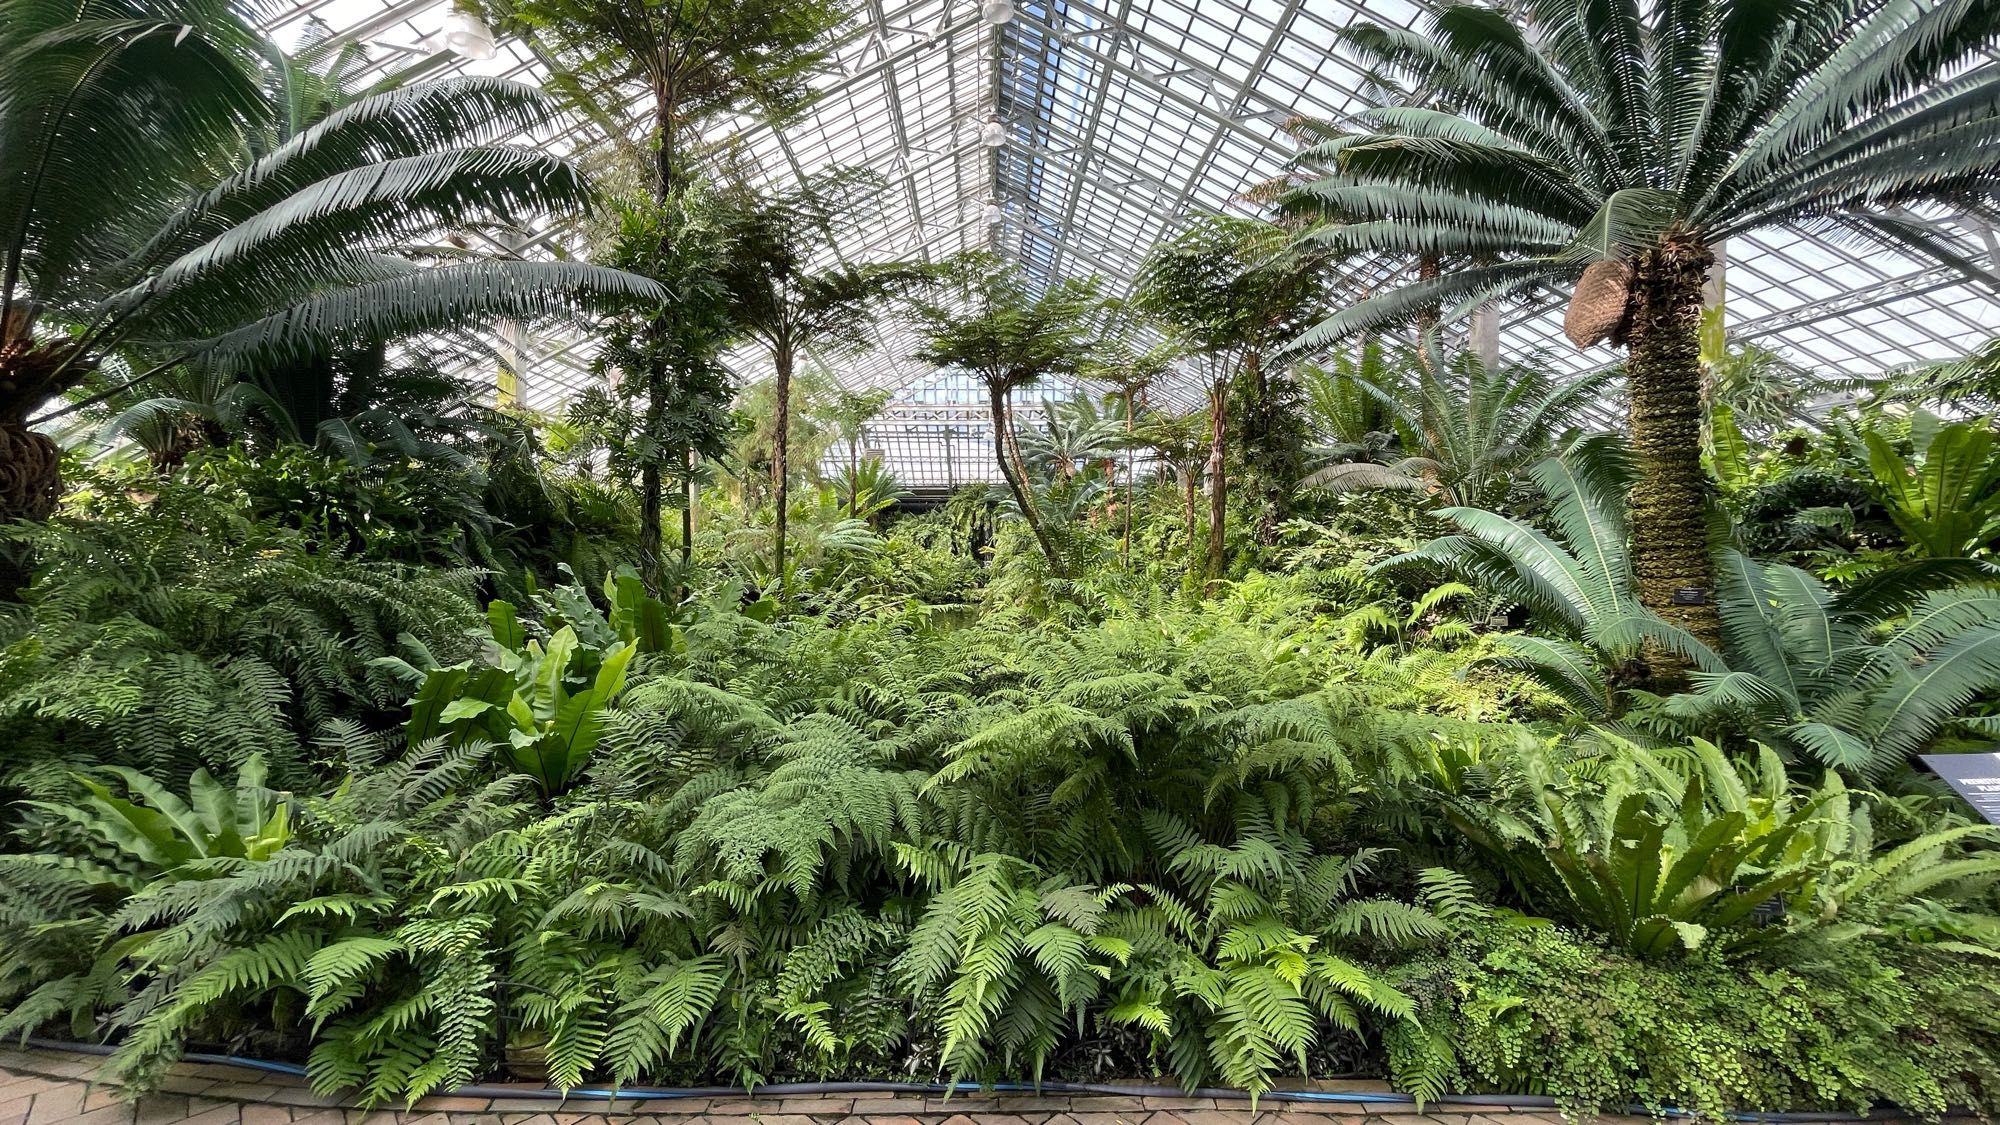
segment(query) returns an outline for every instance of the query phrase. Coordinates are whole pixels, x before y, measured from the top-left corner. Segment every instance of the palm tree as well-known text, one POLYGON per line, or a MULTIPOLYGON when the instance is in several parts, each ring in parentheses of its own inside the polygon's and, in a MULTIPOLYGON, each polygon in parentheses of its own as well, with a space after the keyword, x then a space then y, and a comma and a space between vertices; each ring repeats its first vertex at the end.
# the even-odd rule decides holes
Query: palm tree
POLYGON ((1638 603, 1631 555, 1630 462, 1612 435, 1594 435, 1529 468, 1549 502, 1553 535, 1519 520, 1468 507, 1443 510, 1462 531, 1377 565, 1379 569, 1435 568, 1513 599, 1531 610, 1549 634, 1509 633, 1492 636, 1502 664, 1531 676, 1589 720, 1609 720, 1619 712, 1619 686, 1637 657, 1671 650, 1695 666, 1685 690, 1666 697, 1661 716, 1706 725, 1708 735, 1747 736, 1807 761, 1876 780, 1957 724, 1989 739, 2000 736, 2000 722, 1970 713, 2000 686, 2000 569, 1968 559, 1920 560, 1879 574, 1834 595, 1811 574, 1789 565, 1759 563, 1729 548, 1716 552, 1723 647, 1711 648, 1638 603))
MULTIPOLYGON (((1461 352, 1441 362, 1425 363, 1415 352, 1404 355, 1399 371, 1379 372, 1375 378, 1356 372, 1344 377, 1384 411, 1406 457, 1392 466, 1352 463, 1330 465, 1307 477, 1303 487, 1340 491, 1367 488, 1421 488, 1435 492, 1452 505, 1494 506, 1503 504, 1511 482, 1521 469, 1546 453, 1552 442, 1579 420, 1579 410, 1601 390, 1614 368, 1568 380, 1557 380, 1535 363, 1488 367, 1470 352, 1461 352)), ((1432 343, 1427 354, 1437 355, 1440 349, 1432 343)))
POLYGON ((1090 319, 1101 307, 1095 282, 1071 279, 1034 293, 1021 272, 988 255, 974 254, 956 264, 949 285, 912 303, 912 314, 926 340, 914 357, 939 367, 963 369, 977 376, 987 389, 998 466, 1022 516, 1055 573, 1063 574, 1062 560, 1030 496, 1023 461, 1011 419, 1010 400, 1014 394, 1049 375, 1076 372, 1085 360, 1084 340, 1090 319))
POLYGON ((1439 10, 1427 31, 1362 24, 1344 36, 1372 62, 1407 76, 1444 108, 1390 107, 1358 115, 1363 132, 1327 140, 1305 156, 1334 173, 1304 191, 1341 216, 1330 242, 1348 250, 1443 255, 1467 264, 1339 311, 1302 337, 1306 347, 1452 303, 1466 309, 1524 287, 1578 285, 1566 324, 1579 347, 1605 339, 1627 348, 1630 430, 1640 476, 1633 495, 1634 559, 1642 602, 1712 644, 1721 637, 1713 598, 1675 598, 1681 588, 1713 588, 1702 466, 1699 334, 1704 286, 1722 240, 1787 223, 1836 223, 1888 237, 1898 222, 1880 209, 1987 192, 2000 160, 2000 72, 1984 58, 2000 38, 1990 3, 1892 3, 1879 0, 1684 0, 1656 5, 1525 1, 1521 23, 1501 9, 1458 3, 1439 10))
POLYGON ((1080 468, 1109 461, 1122 443, 1123 421, 1114 413, 1107 413, 1087 396, 1079 396, 1063 402, 1045 399, 1042 404, 1043 426, 1030 431, 1021 441, 1026 465, 1050 480, 1069 480, 1077 476, 1080 468))
POLYGON ((746 200, 730 225, 730 254, 719 271, 737 324, 769 352, 775 377, 775 431, 771 472, 776 511, 773 574, 784 577, 789 475, 789 437, 793 375, 801 351, 854 350, 866 345, 869 328, 882 306, 923 279, 924 268, 900 264, 835 264, 814 270, 811 262, 831 243, 857 204, 859 191, 878 186, 869 178, 846 171, 811 178, 794 191, 768 198, 746 200))
POLYGON ((589 206, 587 186, 565 161, 532 149, 483 142, 549 122, 552 110, 535 88, 494 79, 464 78, 375 94, 348 105, 260 153, 245 152, 244 139, 274 138, 275 110, 262 87, 264 46, 230 5, 212 0, 89 0, 83 7, 7 2, 0 9, 0 286, 0 518, 46 516, 60 488, 53 443, 28 429, 32 410, 83 381, 113 352, 129 356, 140 371, 120 387, 46 416, 64 414, 189 361, 227 375, 244 374, 481 316, 530 317, 614 299, 658 299, 655 284, 620 272, 572 263, 478 260, 426 266, 410 241, 433 231, 589 206))

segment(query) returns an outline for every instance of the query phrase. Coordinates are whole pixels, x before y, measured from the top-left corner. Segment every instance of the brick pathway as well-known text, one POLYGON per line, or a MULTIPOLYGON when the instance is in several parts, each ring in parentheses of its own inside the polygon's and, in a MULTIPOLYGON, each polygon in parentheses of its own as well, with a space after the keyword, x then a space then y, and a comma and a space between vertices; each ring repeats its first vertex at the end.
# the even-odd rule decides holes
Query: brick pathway
MULTIPOLYGON (((1267 1099, 1252 1113, 1246 1102, 1214 1099, 1099 1096, 1051 1097, 958 1095, 948 1099, 910 1095, 642 1100, 538 1099, 521 1096, 431 1097, 412 1106, 362 1111, 343 1098, 316 1094, 300 1079, 246 1068, 183 1063, 166 1082, 164 1091, 130 1103, 116 1088, 96 1081, 99 1057, 65 1052, 0 1048, 0 1125, 560 1125, 1563 1125, 1552 1111, 1531 1112, 1465 1102, 1433 1105, 1423 1114, 1407 1103, 1304 1102, 1267 1099)), ((1337 1083, 1322 1085, 1355 1092, 1386 1092, 1379 1084, 1337 1083)), ((1651 1125, 1647 1118, 1607 1117, 1609 1125, 1651 1125)), ((481 1088, 506 1093, 505 1085, 481 1088)))

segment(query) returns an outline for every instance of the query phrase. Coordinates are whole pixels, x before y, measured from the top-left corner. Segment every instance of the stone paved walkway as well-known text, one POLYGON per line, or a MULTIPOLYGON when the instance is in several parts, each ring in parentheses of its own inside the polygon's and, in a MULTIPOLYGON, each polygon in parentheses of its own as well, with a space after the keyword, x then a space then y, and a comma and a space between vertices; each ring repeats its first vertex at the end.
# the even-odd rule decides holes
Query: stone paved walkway
MULTIPOLYGON (((200 1064, 179 1065, 160 1093, 128 1102, 117 1088, 97 1081, 100 1057, 67 1052, 0 1048, 0 1125, 562 1125, 1562 1125, 1553 1111, 1527 1111, 1463 1102, 1433 1105, 1421 1114, 1409 1103, 1311 1102, 1265 1099, 1254 1112, 1241 1100, 1083 1095, 1074 1097, 866 1095, 831 1097, 747 1097, 644 1100, 536 1099, 528 1087, 488 1086, 489 1096, 427 1098, 412 1107, 360 1110, 347 1099, 316 1094, 301 1079, 245 1068, 200 1064)), ((1386 1093, 1382 1086, 1359 1083, 1322 1084, 1353 1093, 1386 1093)), ((1639 1125, 1649 1118, 1604 1117, 1609 1125, 1639 1125)))

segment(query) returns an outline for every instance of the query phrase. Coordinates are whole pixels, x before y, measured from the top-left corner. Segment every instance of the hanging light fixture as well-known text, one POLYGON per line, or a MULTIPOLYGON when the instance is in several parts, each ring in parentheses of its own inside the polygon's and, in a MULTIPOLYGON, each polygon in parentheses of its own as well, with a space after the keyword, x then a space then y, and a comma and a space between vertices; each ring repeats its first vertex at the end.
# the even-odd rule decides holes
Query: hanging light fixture
POLYGON ((998 116, 993 116, 979 128, 979 140, 986 148, 998 148, 1004 145, 1007 139, 1007 133, 1006 126, 998 116))
POLYGON ((1003 223, 1005 219, 1005 211, 997 201, 987 203, 983 211, 983 217, 986 224, 990 226, 997 226, 1003 223))
POLYGON ((981 6, 981 15, 985 22, 994 26, 1001 26, 1010 22, 1014 15, 1014 5, 1011 0, 984 0, 981 6))
POLYGON ((443 44, 446 50, 469 59, 486 60, 495 57, 496 49, 493 32, 477 14, 455 5, 446 16, 443 35, 443 44))

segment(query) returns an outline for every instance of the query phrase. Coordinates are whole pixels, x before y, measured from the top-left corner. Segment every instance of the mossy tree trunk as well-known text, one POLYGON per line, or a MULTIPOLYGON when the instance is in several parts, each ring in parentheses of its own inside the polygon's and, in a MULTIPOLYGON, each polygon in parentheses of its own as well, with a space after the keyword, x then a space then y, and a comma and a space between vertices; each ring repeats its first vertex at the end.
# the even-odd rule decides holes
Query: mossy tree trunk
POLYGON ((1720 648, 1722 631, 1714 602, 1714 569, 1708 542, 1709 491, 1700 458, 1703 411, 1699 357, 1699 334, 1704 279, 1714 259, 1709 250, 1693 237, 1672 234, 1635 261, 1628 339, 1628 388, 1631 435, 1638 476, 1630 501, 1633 566, 1641 604, 1710 646, 1720 648), (1700 604, 1676 604, 1679 590, 1699 591, 1698 595, 1677 600, 1700 604))
POLYGON ((1007 390, 1002 382, 989 380, 989 406, 994 428, 994 443, 996 458, 1004 479, 1022 514, 1049 564, 1052 573, 1061 574, 1063 570, 1059 557, 1043 525, 1028 493, 1025 480, 1019 465, 1017 448, 1014 442, 1007 404, 1007 390))
POLYGON ((780 341, 773 351, 776 385, 775 426, 772 473, 776 508, 775 521, 774 572, 782 592, 786 583, 785 572, 788 526, 789 428, 791 388, 794 358, 790 341, 780 341))
POLYGON ((1211 581, 1219 580, 1224 570, 1227 488, 1226 466, 1228 378, 1219 375, 1212 381, 1209 398, 1211 442, 1207 468, 1210 506, 1210 517, 1206 574, 1211 581))

